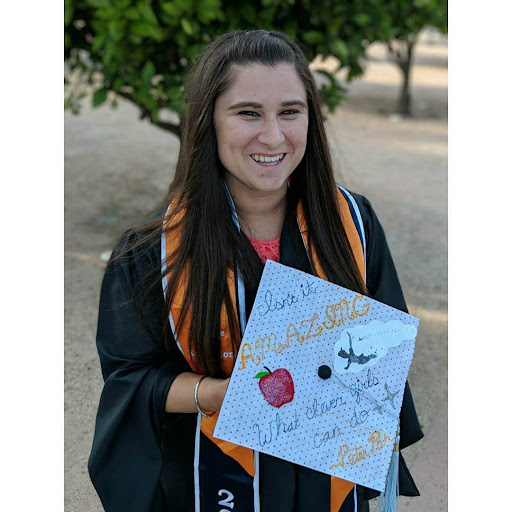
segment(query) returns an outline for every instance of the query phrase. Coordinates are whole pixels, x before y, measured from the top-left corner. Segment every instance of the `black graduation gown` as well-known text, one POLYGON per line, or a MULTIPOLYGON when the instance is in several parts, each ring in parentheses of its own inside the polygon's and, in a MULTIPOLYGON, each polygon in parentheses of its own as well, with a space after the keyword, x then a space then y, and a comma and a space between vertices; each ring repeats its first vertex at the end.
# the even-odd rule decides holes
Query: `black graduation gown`
MULTIPOLYGON (((91 479, 107 512, 189 512, 194 510, 194 492, 193 467, 196 414, 165 414, 165 403, 170 386, 178 374, 192 370, 177 347, 170 354, 163 351, 159 342, 163 310, 163 293, 157 286, 145 305, 148 333, 139 320, 131 300, 134 288, 138 298, 151 269, 160 268, 160 243, 142 245, 107 266, 101 290, 97 337, 97 345, 103 377, 105 382, 98 409, 94 439, 88 466, 91 479), (135 286, 139 282, 143 283, 141 288, 135 286)), ((262 512, 329 511, 330 476, 260 453, 260 496, 262 512)), ((367 284, 371 297, 403 311, 407 309, 383 230, 368 200, 353 193, 363 217, 367 245, 367 284)), ((311 273, 311 269, 294 216, 287 216, 281 237, 281 263, 311 273)), ((406 384, 400 422, 401 435, 400 448, 405 448, 423 437, 409 388, 406 384)), ((400 454, 399 486, 401 495, 414 496, 420 495, 400 454)), ((117 245, 115 253, 131 245, 138 238, 135 232, 126 232, 117 245)), ((376 491, 357 486, 358 505, 378 495, 376 491)), ((247 316, 255 297, 247 296, 247 316)))

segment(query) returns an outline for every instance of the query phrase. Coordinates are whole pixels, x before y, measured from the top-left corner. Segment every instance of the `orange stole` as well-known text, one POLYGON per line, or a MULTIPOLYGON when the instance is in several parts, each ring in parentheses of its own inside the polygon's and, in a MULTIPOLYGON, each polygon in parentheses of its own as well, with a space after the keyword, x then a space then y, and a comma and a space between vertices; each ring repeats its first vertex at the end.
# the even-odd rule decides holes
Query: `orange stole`
MULTIPOLYGON (((210 418, 201 417, 201 431, 227 455, 236 460, 248 474, 254 477, 254 457, 253 450, 222 440, 212 437, 218 417, 219 412, 215 412, 210 418)), ((173 332, 176 339, 186 360, 195 373, 201 374, 201 369, 196 365, 194 350, 194 346, 188 346, 189 333, 191 322, 190 311, 185 317, 179 332, 173 332)), ((175 294, 170 310, 174 326, 177 326, 183 305, 189 271, 185 269, 183 273, 184 279, 181 279, 179 287, 175 294)), ((232 351, 231 335, 225 303, 221 308, 220 328, 224 334, 221 338, 220 350, 221 354, 232 351)), ((171 261, 180 241, 179 228, 165 234, 166 265, 171 261)), ((227 278, 229 293, 233 304, 237 304, 235 276, 233 270, 228 269, 227 278)), ((222 357, 221 366, 226 375, 231 375, 233 370, 236 357, 236 352, 230 357, 222 357)), ((181 210, 176 216, 176 221, 181 220, 183 214, 181 210)), ((238 311, 235 310, 235 321, 238 325, 238 311)), ((168 218, 166 227, 170 222, 168 218)), ((169 283, 169 275, 166 282, 169 283)))
MULTIPOLYGON (((212 437, 220 412, 216 412, 209 418, 201 417, 201 431, 227 455, 236 460, 251 477, 255 475, 253 450, 222 440, 212 437)), ((365 265, 362 245, 347 202, 338 189, 338 206, 343 225, 356 260, 360 272, 363 278, 365 265)), ((180 346, 186 360, 195 373, 201 374, 195 361, 194 346, 188 347, 188 334, 191 323, 190 312, 184 319, 181 329, 173 333, 180 346)), ((354 483, 335 477, 331 477, 331 512, 337 512, 350 491, 354 488, 354 483)), ((182 309, 186 287, 186 281, 188 273, 186 268, 183 273, 185 277, 181 282, 170 308, 170 312, 174 326, 176 326, 182 309)), ((231 352, 232 347, 226 307, 224 303, 221 308, 220 326, 223 333, 220 346, 221 353, 231 352)), ((166 264, 170 261, 180 242, 179 229, 165 234, 166 264)), ((297 207, 297 219, 306 249, 308 248, 308 231, 301 202, 297 207)), ((234 270, 228 269, 227 280, 231 301, 236 305, 236 287, 234 270)), ((231 357, 223 357, 221 363, 223 369, 228 376, 232 374, 237 353, 233 353, 231 357)), ((321 278, 327 280, 325 273, 319 264, 315 250, 312 247, 311 260, 315 274, 321 278)), ((238 311, 235 311, 235 321, 239 324, 238 311)), ((179 221, 183 214, 181 212, 177 216, 179 221)))

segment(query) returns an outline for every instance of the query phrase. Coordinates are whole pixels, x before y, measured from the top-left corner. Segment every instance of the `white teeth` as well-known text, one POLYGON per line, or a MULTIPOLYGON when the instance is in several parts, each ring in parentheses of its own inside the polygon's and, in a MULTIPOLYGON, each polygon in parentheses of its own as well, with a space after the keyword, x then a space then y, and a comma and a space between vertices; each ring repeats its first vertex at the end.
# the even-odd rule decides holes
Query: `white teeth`
POLYGON ((283 158, 285 154, 284 153, 273 157, 271 157, 260 155, 251 155, 251 156, 255 161, 260 162, 268 163, 272 162, 276 162, 282 159, 283 158))

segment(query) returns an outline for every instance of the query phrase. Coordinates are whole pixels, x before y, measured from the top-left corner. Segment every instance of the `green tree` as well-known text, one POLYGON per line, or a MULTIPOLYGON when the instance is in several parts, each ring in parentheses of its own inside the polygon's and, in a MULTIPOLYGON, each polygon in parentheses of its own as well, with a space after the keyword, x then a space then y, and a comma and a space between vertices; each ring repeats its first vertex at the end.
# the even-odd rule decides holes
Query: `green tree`
MULTIPOLYGON (((107 93, 111 91, 135 104, 140 110, 141 118, 148 118, 153 124, 180 136, 180 122, 164 121, 165 111, 173 112, 183 119, 186 109, 182 94, 184 81, 190 66, 206 45, 222 34, 231 30, 260 28, 285 32, 298 43, 310 62, 317 56, 324 58, 335 56, 339 62, 338 69, 347 68, 349 81, 363 72, 360 63, 368 38, 370 20, 379 24, 383 17, 378 0, 370 0, 368 9, 363 12, 366 1, 336 2, 329 0, 110 0, 65 0, 65 58, 68 72, 81 71, 87 83, 94 85, 93 106, 102 105, 107 99, 107 93)), ((342 99, 345 91, 336 81, 331 73, 323 71, 325 79, 319 90, 326 107, 332 112, 342 99)), ((65 107, 78 114, 85 93, 67 85, 65 107)))
POLYGON ((448 30, 448 13, 447 0, 394 0, 385 3, 387 11, 386 30, 389 34, 387 38, 379 38, 387 43, 388 58, 399 67, 402 75, 402 83, 396 107, 396 113, 405 116, 411 116, 410 72, 413 60, 413 53, 420 31, 427 26, 434 27, 446 34, 448 30))

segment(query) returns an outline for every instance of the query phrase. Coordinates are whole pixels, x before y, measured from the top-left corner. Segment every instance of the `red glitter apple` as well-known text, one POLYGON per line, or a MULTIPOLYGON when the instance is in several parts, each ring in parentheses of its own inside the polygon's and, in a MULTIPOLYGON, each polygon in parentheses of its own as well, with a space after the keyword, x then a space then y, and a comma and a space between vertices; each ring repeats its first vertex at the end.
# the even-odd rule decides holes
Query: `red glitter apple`
POLYGON ((294 385, 292 377, 288 370, 281 368, 272 371, 266 367, 263 367, 268 371, 258 373, 255 377, 260 379, 259 382, 259 387, 265 400, 272 406, 278 408, 292 401, 294 397, 294 385))

